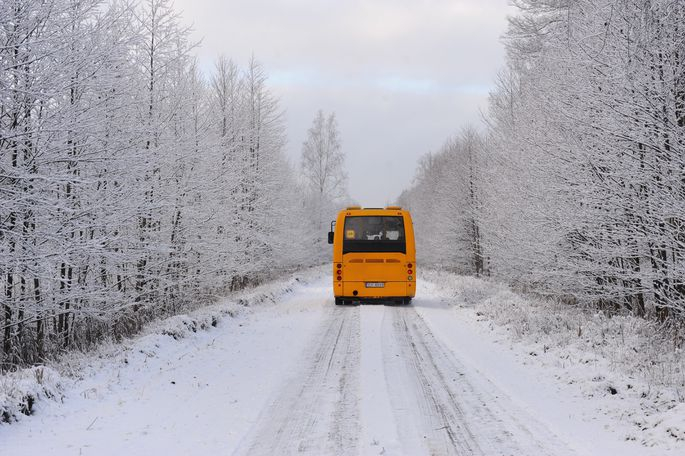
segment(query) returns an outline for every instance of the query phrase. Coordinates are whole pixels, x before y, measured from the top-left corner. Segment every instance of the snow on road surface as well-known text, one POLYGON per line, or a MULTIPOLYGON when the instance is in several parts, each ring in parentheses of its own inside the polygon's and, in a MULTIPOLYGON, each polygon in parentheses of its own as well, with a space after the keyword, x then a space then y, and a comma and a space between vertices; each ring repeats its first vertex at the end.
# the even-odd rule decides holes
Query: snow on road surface
POLYGON ((420 283, 417 297, 411 306, 334 306, 328 276, 297 288, 275 304, 261 306, 179 341, 167 336, 141 338, 139 356, 124 363, 105 363, 98 373, 76 383, 67 394, 63 404, 42 404, 36 415, 9 426, 0 426, 0 452, 3 456, 32 454, 71 455, 267 455, 290 454, 331 455, 655 455, 664 453, 624 441, 609 429, 608 417, 594 416, 592 406, 558 387, 550 375, 520 363, 472 322, 461 320, 430 283, 420 283))

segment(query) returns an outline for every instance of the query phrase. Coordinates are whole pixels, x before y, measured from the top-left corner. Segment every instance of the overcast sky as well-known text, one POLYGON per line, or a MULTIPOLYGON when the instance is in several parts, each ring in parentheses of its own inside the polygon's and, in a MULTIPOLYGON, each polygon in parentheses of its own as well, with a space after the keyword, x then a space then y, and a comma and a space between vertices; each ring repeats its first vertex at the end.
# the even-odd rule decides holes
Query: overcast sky
POLYGON ((481 125, 481 113, 487 107, 487 96, 497 72, 504 64, 504 52, 500 39, 506 27, 506 16, 514 12, 506 0, 175 0, 185 22, 193 25, 195 38, 203 38, 198 54, 202 68, 209 72, 215 58, 222 53, 244 66, 252 54, 265 66, 271 90, 280 98, 285 113, 288 138, 287 154, 298 167, 302 143, 318 109, 336 113, 345 153, 350 196, 366 207, 380 206, 392 201, 411 184, 417 161, 425 152, 437 150, 446 139, 467 124, 481 125))

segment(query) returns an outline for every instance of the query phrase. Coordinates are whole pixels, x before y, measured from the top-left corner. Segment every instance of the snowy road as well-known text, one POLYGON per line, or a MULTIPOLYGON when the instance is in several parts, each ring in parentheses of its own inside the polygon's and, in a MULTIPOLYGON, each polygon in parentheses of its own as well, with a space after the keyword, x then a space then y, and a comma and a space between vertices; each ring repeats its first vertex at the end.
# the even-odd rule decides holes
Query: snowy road
POLYGON ((281 454, 342 455, 563 455, 648 454, 615 438, 583 414, 583 407, 570 397, 561 395, 555 386, 519 364, 498 345, 458 318, 457 313, 437 296, 431 284, 420 284, 418 296, 410 307, 373 305, 336 307, 331 297, 328 276, 298 289, 280 302, 222 322, 219 327, 177 342, 168 337, 151 340, 144 357, 109 368, 78 382, 63 403, 45 407, 34 417, 11 426, 0 427, 1 455, 30 454, 99 455, 179 455, 202 454, 274 455, 281 454))
POLYGON ((572 454, 560 440, 536 420, 519 410, 479 374, 472 375, 446 347, 437 340, 415 307, 362 306, 328 308, 323 331, 314 338, 311 346, 316 347, 305 366, 280 392, 276 401, 265 410, 240 453, 257 455, 290 454, 336 454, 531 455, 555 455, 572 454))

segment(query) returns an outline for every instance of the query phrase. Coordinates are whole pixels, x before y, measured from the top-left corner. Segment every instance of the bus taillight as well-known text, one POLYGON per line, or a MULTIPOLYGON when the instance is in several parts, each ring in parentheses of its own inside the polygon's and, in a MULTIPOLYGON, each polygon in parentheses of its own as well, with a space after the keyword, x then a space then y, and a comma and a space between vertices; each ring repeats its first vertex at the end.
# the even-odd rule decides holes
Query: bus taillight
POLYGON ((338 282, 339 281, 343 280, 342 279, 342 278, 339 274, 337 277, 338 282))

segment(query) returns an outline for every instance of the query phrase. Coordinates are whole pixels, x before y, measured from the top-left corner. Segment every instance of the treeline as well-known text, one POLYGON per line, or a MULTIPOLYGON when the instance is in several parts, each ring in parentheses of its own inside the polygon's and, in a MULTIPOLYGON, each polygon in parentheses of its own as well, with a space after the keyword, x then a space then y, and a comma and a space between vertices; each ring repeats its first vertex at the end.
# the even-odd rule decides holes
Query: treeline
POLYGON ((300 187, 282 152, 285 139, 281 109, 266 85, 266 74, 255 60, 243 68, 221 57, 207 80, 198 72, 188 31, 167 0, 146 0, 138 3, 91 0, 8 0, 0 2, 0 355, 0 367, 37 362, 65 348, 84 347, 105 337, 117 337, 136 331, 145 320, 179 311, 226 291, 236 289, 309 261, 300 187))
POLYGON ((414 185, 400 199, 414 211, 423 261, 467 273, 486 274, 546 295, 604 308, 626 308, 640 316, 683 319, 685 304, 685 3, 672 1, 590 0, 567 2, 544 0, 517 0, 518 14, 512 18, 506 36, 507 64, 491 94, 487 129, 482 135, 467 130, 435 154, 427 155, 420 164, 414 185))

